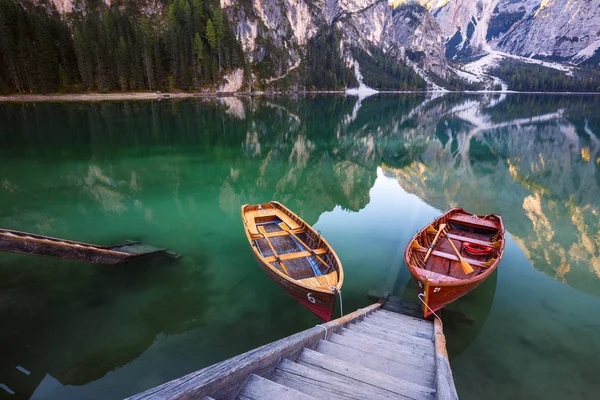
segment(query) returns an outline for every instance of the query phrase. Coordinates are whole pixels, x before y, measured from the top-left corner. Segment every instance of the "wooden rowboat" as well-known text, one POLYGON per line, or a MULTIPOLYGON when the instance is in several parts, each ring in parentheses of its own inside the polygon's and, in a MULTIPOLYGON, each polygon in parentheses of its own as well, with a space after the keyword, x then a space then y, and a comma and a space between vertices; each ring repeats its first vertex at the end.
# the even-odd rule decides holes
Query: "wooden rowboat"
POLYGON ((242 205, 241 213, 245 231, 255 257, 263 271, 290 296, 302 304, 322 320, 327 322, 332 319, 336 298, 342 287, 344 276, 342 266, 337 255, 325 240, 308 224, 280 203, 273 201, 267 204, 255 205, 242 205))
POLYGON ((505 246, 505 231, 502 219, 499 215, 492 214, 484 216, 471 214, 460 208, 453 208, 432 222, 414 236, 407 246, 404 255, 406 263, 416 285, 419 297, 423 305, 424 318, 429 318, 436 312, 480 285, 496 269, 502 258, 505 246))

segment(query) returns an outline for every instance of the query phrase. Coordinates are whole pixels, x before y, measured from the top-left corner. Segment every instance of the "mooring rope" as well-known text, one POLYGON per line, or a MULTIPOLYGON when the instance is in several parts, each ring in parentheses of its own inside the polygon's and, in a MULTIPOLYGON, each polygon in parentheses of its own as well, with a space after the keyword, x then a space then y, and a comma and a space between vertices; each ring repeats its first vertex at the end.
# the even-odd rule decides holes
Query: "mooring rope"
POLYGON ((321 324, 317 324, 319 325, 316 325, 316 327, 319 327, 325 330, 325 333, 324 340, 327 340, 328 328, 321 324))
POLYGON ((342 318, 344 316, 343 309, 342 294, 340 289, 338 292, 338 293, 340 304, 340 312, 342 318))
POLYGON ((417 297, 419 298, 419 299, 440 322, 443 325, 441 318, 429 307, 423 299, 423 297, 426 295, 423 293, 419 293, 417 297))

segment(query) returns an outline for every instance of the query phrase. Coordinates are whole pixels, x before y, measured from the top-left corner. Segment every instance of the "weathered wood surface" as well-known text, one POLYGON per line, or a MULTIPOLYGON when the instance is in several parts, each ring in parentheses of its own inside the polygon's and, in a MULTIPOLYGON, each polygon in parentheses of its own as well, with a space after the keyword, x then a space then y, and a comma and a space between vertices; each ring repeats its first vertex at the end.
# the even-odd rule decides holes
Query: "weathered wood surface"
POLYGON ((436 318, 434 322, 435 336, 435 356, 436 376, 435 380, 436 400, 458 400, 458 395, 455 386, 447 352, 445 335, 444 335, 442 322, 436 318))
POLYGON ((238 395, 238 399, 249 400, 279 400, 283 399, 296 400, 313 400, 314 398, 288 387, 275 383, 277 382, 262 378, 253 374, 248 377, 245 385, 238 395))
POLYGON ((91 244, 12 230, 0 230, 0 251, 39 256, 73 260, 112 265, 120 264, 138 258, 156 255, 163 255, 173 258, 179 257, 177 254, 135 242, 128 242, 112 246, 99 246, 91 244))
POLYGON ((446 351, 445 340, 441 323, 421 320, 384 311, 379 303, 326 324, 318 326, 152 389, 131 398, 136 400, 157 399, 195 399, 210 396, 218 400, 231 399, 290 399, 306 400, 312 398, 342 400, 372 399, 377 400, 405 399, 420 400, 458 400, 446 351))
POLYGON ((355 400, 371 399, 376 400, 391 400, 398 397, 397 395, 384 389, 341 375, 312 368, 286 360, 282 360, 271 376, 270 379, 293 388, 306 394, 317 394, 320 399, 355 400))
POLYGON ((326 331, 328 337, 349 322, 362 318, 380 307, 381 303, 377 303, 347 315, 343 317, 285 338, 187 375, 133 396, 129 399, 141 400, 156 399, 192 399, 207 395, 217 398, 229 398, 235 394, 249 374, 261 375, 270 372, 282 358, 289 358, 293 360, 304 347, 313 348, 320 339, 325 338, 326 331))
POLYGON ((424 386, 431 387, 434 379, 434 375, 428 372, 416 370, 414 366, 396 362, 385 358, 379 357, 368 352, 346 347, 329 341, 320 340, 315 351, 352 363, 358 363, 367 368, 402 379, 424 386))
POLYGON ((346 347, 369 353, 375 356, 393 361, 397 363, 408 365, 427 371, 433 372, 435 367, 433 357, 429 357, 429 359, 424 359, 418 355, 406 353, 395 353, 391 347, 389 349, 385 347, 376 345, 362 338, 358 338, 345 335, 332 334, 329 341, 346 347))
POLYGON ((312 367, 323 371, 327 371, 342 375, 352 379, 384 389, 401 396, 413 399, 432 399, 436 390, 401 379, 366 368, 358 364, 346 362, 312 350, 304 349, 296 361, 297 363, 312 367))

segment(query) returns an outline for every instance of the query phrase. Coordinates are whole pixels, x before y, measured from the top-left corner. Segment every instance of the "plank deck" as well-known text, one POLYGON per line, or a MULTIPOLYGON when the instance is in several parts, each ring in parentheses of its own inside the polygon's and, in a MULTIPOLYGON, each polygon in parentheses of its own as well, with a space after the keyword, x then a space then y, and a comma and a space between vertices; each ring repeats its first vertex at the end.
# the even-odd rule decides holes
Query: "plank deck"
POLYGON ((138 400, 201 398, 207 400, 211 399, 268 400, 276 399, 309 400, 314 399, 353 400, 365 399, 380 400, 402 399, 409 400, 458 400, 447 355, 441 323, 428 321, 383 310, 381 302, 338 319, 273 343, 155 388, 131 398, 138 400))

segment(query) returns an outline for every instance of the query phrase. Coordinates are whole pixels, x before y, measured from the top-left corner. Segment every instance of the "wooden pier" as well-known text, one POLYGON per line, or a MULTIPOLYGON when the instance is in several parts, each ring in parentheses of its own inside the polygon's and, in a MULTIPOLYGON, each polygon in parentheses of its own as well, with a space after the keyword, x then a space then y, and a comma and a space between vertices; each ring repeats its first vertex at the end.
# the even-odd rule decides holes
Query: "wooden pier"
POLYGON ((441 322, 437 320, 433 322, 409 316, 411 310, 396 299, 386 302, 382 301, 330 322, 320 325, 232 358, 133 396, 129 400, 184 399, 244 399, 296 399, 300 400, 319 399, 426 399, 453 400, 458 399, 446 351, 445 340, 441 322))

